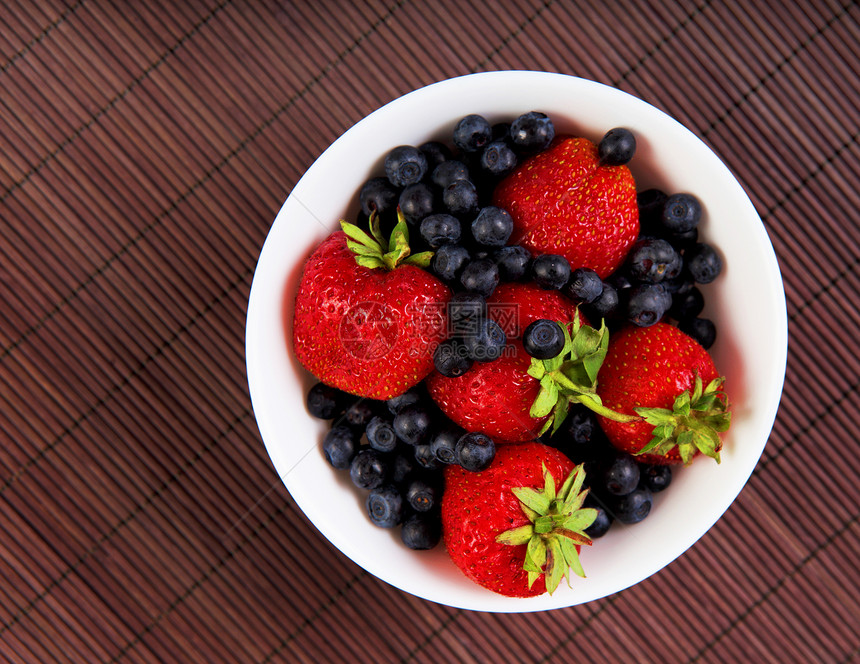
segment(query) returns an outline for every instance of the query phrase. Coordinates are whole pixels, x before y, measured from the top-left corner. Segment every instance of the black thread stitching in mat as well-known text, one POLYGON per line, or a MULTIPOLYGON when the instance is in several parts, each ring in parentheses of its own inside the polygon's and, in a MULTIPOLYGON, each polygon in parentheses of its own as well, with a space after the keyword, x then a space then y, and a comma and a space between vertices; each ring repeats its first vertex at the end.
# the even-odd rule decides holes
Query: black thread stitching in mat
POLYGON ((0 66, 0 74, 4 74, 15 62, 23 57, 34 48, 33 47, 40 43, 55 29, 66 20, 84 4, 86 0, 79 0, 73 5, 68 7, 55 19, 41 30, 37 35, 33 37, 23 46, 11 56, 7 62, 0 66))

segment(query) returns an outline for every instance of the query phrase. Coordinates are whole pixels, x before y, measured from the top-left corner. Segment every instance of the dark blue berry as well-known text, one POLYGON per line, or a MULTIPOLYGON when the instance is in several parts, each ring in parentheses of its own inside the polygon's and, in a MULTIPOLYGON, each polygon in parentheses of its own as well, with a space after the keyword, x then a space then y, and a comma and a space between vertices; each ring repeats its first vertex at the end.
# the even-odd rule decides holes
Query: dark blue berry
POLYGON ((452 378, 461 376, 467 372, 472 366, 474 361, 469 357, 467 352, 461 341, 456 338, 451 338, 439 344, 436 348, 433 355, 434 367, 441 375, 452 378))
POLYGON ((461 226, 459 220, 450 214, 438 213, 427 216, 420 222, 420 233, 423 239, 428 243, 431 248, 436 249, 446 244, 455 244, 459 242, 461 235, 461 226))
POLYGON ((649 515, 653 501, 651 491, 644 487, 638 487, 626 495, 616 498, 609 507, 614 517, 620 522, 626 524, 633 524, 641 521, 649 515))
POLYGON ((322 419, 332 419, 339 410, 346 395, 340 390, 320 382, 311 387, 306 396, 306 403, 309 413, 313 416, 322 419))
POLYGON ((470 259, 470 254, 466 248, 457 244, 445 244, 438 248, 431 260, 431 271, 442 280, 448 282, 452 282, 458 279, 463 269, 470 259))
POLYGON ((458 441, 456 447, 457 458, 459 465, 468 471, 477 472, 484 470, 491 464, 495 456, 495 444, 492 438, 480 432, 471 432, 463 435, 458 441))
POLYGON ((403 519, 405 509, 403 497, 399 490, 390 484, 372 489, 366 499, 366 508, 371 521, 377 526, 385 528, 391 528, 401 523, 403 519))
POLYGON ((420 405, 409 405, 400 410, 395 416, 393 422, 393 427, 398 438, 404 442, 413 445, 421 443, 429 436, 431 423, 431 418, 427 409, 420 405))
POLYGON ((501 327, 493 320, 483 320, 479 322, 477 334, 465 336, 463 340, 463 345, 469 358, 479 362, 491 362, 499 358, 504 351, 507 339, 505 334, 501 327))
POLYGON ((430 481, 426 475, 417 477, 410 482, 406 488, 404 494, 408 505, 417 512, 427 512, 439 507, 442 491, 438 482, 430 481))
POLYGON ((432 435, 429 445, 435 457, 440 463, 448 465, 457 463, 456 445, 459 438, 463 435, 464 431, 452 424, 441 428, 432 435))
POLYGON ((525 277, 529 270, 531 259, 531 255, 529 251, 523 247, 518 245, 510 245, 499 248, 492 256, 498 267, 501 281, 517 281, 525 277))
POLYGON ((698 227, 682 233, 666 233, 664 237, 677 251, 683 251, 694 246, 698 241, 698 227))
POLYGON ((534 110, 521 115, 512 122, 510 130, 510 138, 515 148, 522 153, 535 153, 547 149, 555 136, 555 131, 552 120, 545 114, 534 110))
POLYGON ((665 490, 671 482, 672 476, 672 470, 670 465, 650 465, 642 464, 640 470, 640 484, 648 489, 653 493, 659 492, 665 490))
POLYGON ((419 146, 419 150, 423 153, 427 162, 428 172, 432 172, 438 165, 450 159, 452 155, 448 146, 439 141, 429 141, 419 146))
POLYGON ((578 445, 584 445, 592 441, 598 426, 594 412, 584 406, 577 404, 573 404, 570 408, 564 424, 568 435, 573 442, 578 445))
POLYGON ((481 259, 471 260, 463 269, 460 276, 460 283, 465 290, 487 297, 492 294, 498 284, 500 279, 498 266, 494 261, 485 258, 481 259))
POLYGON ((563 290, 566 295, 577 303, 590 303, 597 299, 602 293, 604 284, 598 274, 593 269, 581 267, 572 271, 570 278, 563 290))
POLYGON ((478 244, 488 247, 503 247, 507 242, 514 228, 513 218, 505 209, 494 206, 487 206, 482 209, 471 224, 472 236, 478 244))
POLYGON ((433 189, 425 183, 421 182, 407 186, 400 195, 398 204, 407 222, 411 224, 417 224, 423 219, 434 212, 436 205, 435 195, 433 189))
POLYGON ((383 453, 368 447, 359 450, 352 460, 349 469, 351 481, 358 487, 362 489, 372 489, 382 486, 386 481, 390 473, 389 457, 383 453))
POLYGON ((695 283, 689 274, 688 271, 682 268, 681 272, 676 277, 669 279, 665 279, 659 283, 673 296, 686 294, 693 288, 695 283))
POLYGON ((597 513, 595 520, 584 532, 592 539, 596 539, 605 535, 611 527, 612 522, 612 518, 603 503, 596 499, 592 494, 588 494, 584 502, 584 507, 595 509, 597 513))
POLYGON ((420 443, 414 446, 414 457, 417 465, 425 470, 434 471, 442 468, 442 464, 437 460, 430 445, 426 443, 420 443))
POLYGON ((437 513, 417 513, 408 517, 401 526, 401 538, 404 545, 411 550, 431 550, 441 542, 442 532, 441 521, 437 513))
POLYGON ((340 420, 340 423, 344 423, 357 430, 363 430, 371 419, 379 410, 380 403, 370 399, 362 398, 356 399, 353 397, 354 400, 346 407, 340 420))
POLYGON ((604 318, 608 318, 614 314, 619 303, 619 297, 616 288, 611 284, 604 282, 601 287, 601 292, 597 297, 585 307, 584 312, 587 318, 595 325, 599 326, 599 321, 604 318))
POLYGON ((463 216, 476 213, 479 208, 479 196, 475 185, 469 180, 456 180, 444 188, 442 196, 444 207, 453 215, 463 216))
POLYGON ((402 443, 397 449, 392 460, 390 462, 390 476, 391 482, 398 486, 405 485, 414 476, 418 469, 413 447, 402 443))
POLYGON ((359 195, 359 201, 362 212, 368 216, 375 210, 379 214, 394 210, 397 205, 399 197, 399 192, 397 188, 393 186, 387 178, 383 177, 375 177, 367 181, 360 190, 359 195))
POLYGON ((389 452, 394 451, 398 443, 398 439, 395 433, 391 419, 374 416, 367 425, 365 433, 369 444, 371 448, 384 452, 389 452))
POLYGON ((384 158, 384 168, 387 179, 396 187, 404 187, 419 182, 424 176, 427 170, 427 161, 425 156, 418 148, 408 145, 404 145, 393 148, 384 158))
POLYGON ((602 473, 600 479, 600 486, 610 494, 618 496, 626 495, 633 491, 638 486, 640 478, 640 471, 638 463, 631 454, 620 453, 615 455, 602 473))
POLYGON ((598 144, 598 155, 600 164, 611 166, 619 166, 627 163, 633 158, 636 148, 636 142, 635 137, 632 132, 625 128, 614 128, 607 132, 598 144))
POLYGON ((704 297, 701 291, 694 286, 685 292, 674 294, 672 298, 672 304, 668 312, 671 317, 679 320, 694 318, 700 314, 704 307, 704 297))
POLYGON ((706 284, 712 282, 720 274, 722 267, 722 260, 714 248, 708 244, 702 243, 697 243, 686 251, 684 255, 685 263, 686 268, 694 281, 700 284, 706 284))
POLYGON ((481 170, 488 175, 494 178, 501 178, 512 172, 517 166, 517 155, 505 140, 496 140, 489 142, 481 154, 480 165, 481 170))
POLYGON ((564 347, 565 339, 561 326, 557 322, 546 319, 539 319, 530 323, 523 332, 522 341, 524 350, 532 357, 543 360, 553 358, 559 355, 564 347))
POLYGON ((393 415, 398 414, 401 410, 407 406, 420 404, 423 400, 424 396, 418 387, 414 387, 386 401, 389 412, 393 415))
POLYGON ((701 203, 695 196, 685 193, 678 193, 670 196, 665 200, 660 220, 664 230, 674 233, 682 233, 692 230, 700 222, 702 213, 701 203))
POLYGON ((534 258, 532 265, 532 276, 534 280, 542 289, 549 290, 558 290, 565 286, 570 278, 571 274, 571 270, 569 262, 563 256, 552 254, 541 254, 534 258))
POLYGON ((672 298, 661 284, 649 284, 645 283, 632 288, 627 299, 626 310, 628 321, 640 327, 647 327, 655 324, 662 318, 671 305, 672 298))
POLYGON ((486 316, 486 301, 484 296, 475 292, 461 291, 454 294, 447 305, 449 329, 450 334, 463 335, 476 334, 481 320, 486 316))
POLYGON ((707 350, 712 346, 716 339, 716 328, 713 322, 707 318, 696 317, 680 321, 678 326, 680 330, 696 340, 701 346, 707 350))
POLYGON ((462 162, 458 160, 448 160, 439 164, 434 169, 431 176, 432 182, 441 189, 445 189, 454 182, 462 180, 470 181, 470 173, 468 167, 462 162))
POLYGON ((626 268, 630 276, 637 281, 647 283, 659 283, 665 279, 671 279, 676 277, 681 273, 682 260, 680 255, 668 241, 658 238, 639 239, 632 247, 626 259, 626 268))
POLYGON ((335 468, 342 470, 349 468, 359 446, 356 434, 347 426, 340 425, 331 428, 327 433, 323 440, 322 447, 325 459, 335 468))
POLYGON ((471 114, 462 118, 455 127, 453 133, 453 141, 456 147, 467 153, 477 152, 492 140, 492 128, 489 122, 482 116, 475 114, 471 114))

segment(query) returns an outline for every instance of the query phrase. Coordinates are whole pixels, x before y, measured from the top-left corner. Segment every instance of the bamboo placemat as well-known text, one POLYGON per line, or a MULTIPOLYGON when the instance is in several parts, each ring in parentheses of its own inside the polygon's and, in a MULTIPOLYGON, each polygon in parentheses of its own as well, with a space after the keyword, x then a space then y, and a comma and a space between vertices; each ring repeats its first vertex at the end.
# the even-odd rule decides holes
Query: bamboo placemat
POLYGON ((193 2, 48 1, 0 4, 0 394, 0 659, 12 662, 396 662, 847 662, 860 653, 858 398, 858 132, 860 11, 854 2, 518 1, 477 5, 455 1, 193 2), (417 599, 376 580, 336 551, 308 524, 276 477, 258 434, 249 402, 244 367, 244 314, 256 257, 275 214, 304 169, 343 131, 376 107, 416 87, 464 73, 500 69, 533 69, 569 73, 617 86, 667 111, 709 143, 743 183, 764 221, 782 265, 788 304, 790 347, 785 391, 772 435, 750 482, 723 519, 680 559, 633 589, 578 607, 538 614, 496 615, 456 610, 417 599), (712 582, 710 567, 732 570, 712 582))

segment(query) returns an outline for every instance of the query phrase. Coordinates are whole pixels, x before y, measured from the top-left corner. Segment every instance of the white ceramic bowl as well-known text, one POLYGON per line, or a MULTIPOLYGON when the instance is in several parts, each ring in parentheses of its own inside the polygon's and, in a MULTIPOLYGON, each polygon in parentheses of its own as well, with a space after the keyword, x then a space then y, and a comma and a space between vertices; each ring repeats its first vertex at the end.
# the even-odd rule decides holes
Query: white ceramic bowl
POLYGON ((761 454, 776 415, 784 378, 787 343, 786 309, 781 277, 774 252, 759 216, 742 188, 719 158, 694 134, 655 107, 616 89, 567 75, 510 70, 470 75, 433 84, 390 102, 349 129, 310 166, 279 211, 263 246, 252 284, 246 322, 246 357, 250 393, 260 433, 280 478, 311 522, 345 555, 377 577, 409 593, 444 605, 482 611, 524 612, 565 607, 593 600, 626 588, 654 574, 689 548, 719 519, 745 485, 761 454), (526 599, 505 598, 473 584, 449 560, 442 544, 430 553, 407 550, 400 542, 398 532, 373 526, 364 512, 363 494, 351 486, 347 473, 332 470, 319 449, 327 424, 308 416, 304 404, 305 392, 316 380, 301 367, 290 349, 292 306, 304 259, 343 219, 355 219, 358 189, 367 178, 381 173, 384 154, 394 146, 438 139, 448 142, 454 125, 464 114, 479 113, 493 121, 509 120, 531 109, 550 114, 558 130, 598 140, 611 127, 625 126, 636 134, 638 149, 630 165, 640 190, 656 185, 669 192, 691 192, 701 199, 706 213, 699 232, 724 255, 725 269, 717 281, 705 287, 707 314, 718 324, 718 339, 712 351, 733 403, 733 419, 719 465, 703 458, 676 473, 670 488, 658 496, 649 518, 633 526, 616 525, 581 556, 587 579, 573 578, 570 589, 563 583, 555 594, 526 599))

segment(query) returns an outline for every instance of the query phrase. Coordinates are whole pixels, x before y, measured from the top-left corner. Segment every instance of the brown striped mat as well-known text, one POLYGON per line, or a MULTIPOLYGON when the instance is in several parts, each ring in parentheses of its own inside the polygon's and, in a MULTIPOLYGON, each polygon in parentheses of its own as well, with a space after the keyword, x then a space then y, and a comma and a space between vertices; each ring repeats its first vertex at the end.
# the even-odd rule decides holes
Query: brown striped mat
POLYGON ((849 1, 662 0, 465 2, 402 0, 242 1, 5 0, 0 6, 0 394, 0 660, 11 662, 845 662, 857 659, 860 645, 860 462, 858 458, 858 277, 860 7, 849 1), (256 259, 276 211, 305 169, 338 135, 373 109, 410 90, 454 75, 498 69, 530 69, 569 73, 619 87, 670 113, 711 145, 743 183, 768 229, 783 270, 788 304, 790 347, 785 389, 773 434, 749 483, 724 518, 681 558, 632 589, 578 607, 528 614, 483 614, 436 605, 396 590, 360 569, 311 528, 272 469, 250 407, 244 364, 244 316, 256 259), (713 585, 706 570, 713 564, 732 570, 713 585))

